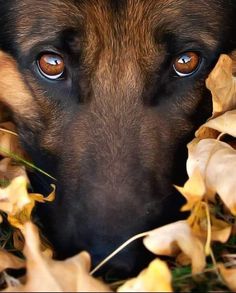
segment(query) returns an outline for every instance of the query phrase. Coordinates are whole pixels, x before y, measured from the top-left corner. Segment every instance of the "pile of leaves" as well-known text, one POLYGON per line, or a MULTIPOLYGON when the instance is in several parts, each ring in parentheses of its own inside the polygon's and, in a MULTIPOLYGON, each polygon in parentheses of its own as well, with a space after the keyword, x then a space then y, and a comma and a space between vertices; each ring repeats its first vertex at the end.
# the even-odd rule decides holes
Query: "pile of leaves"
MULTIPOLYGON (((185 220, 179 221, 136 236, 128 242, 144 236, 143 244, 158 257, 135 278, 118 284, 106 284, 102 281, 94 278, 93 274, 100 266, 91 272, 91 259, 86 251, 64 261, 57 261, 52 258, 52 250, 41 240, 39 229, 31 222, 31 214, 36 202, 53 201, 55 194, 55 188, 47 198, 42 195, 29 192, 29 181, 25 168, 26 156, 20 147, 14 125, 10 122, 4 122, 0 124, 0 154, 3 158, 0 162, 0 201, 1 219, 0 230, 1 234, 0 243, 0 285, 3 291, 10 292, 32 292, 36 291, 79 292, 89 291, 104 292, 139 292, 190 291, 200 287, 206 290, 229 290, 236 291, 236 226, 235 222, 236 210, 236 181, 234 176, 236 168, 236 85, 236 56, 221 55, 216 66, 207 79, 206 84, 212 94, 213 108, 212 117, 197 130, 195 137, 188 145, 189 155, 187 163, 187 171, 190 178, 183 187, 176 187, 186 200, 186 204, 182 207, 182 211, 189 211, 191 215, 185 220), (161 255, 169 257, 167 261, 160 260, 161 255)), ((1 121, 6 120, 3 109, 1 115, 1 121)), ((113 256, 110 256, 104 263, 113 256)))

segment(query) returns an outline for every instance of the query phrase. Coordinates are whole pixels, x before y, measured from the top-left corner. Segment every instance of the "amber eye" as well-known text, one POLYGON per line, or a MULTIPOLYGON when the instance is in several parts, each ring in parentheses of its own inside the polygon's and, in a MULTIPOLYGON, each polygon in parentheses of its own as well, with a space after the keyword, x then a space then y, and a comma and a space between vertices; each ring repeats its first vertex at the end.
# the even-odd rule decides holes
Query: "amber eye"
POLYGON ((189 76, 195 72, 198 68, 201 60, 200 56, 195 52, 187 52, 176 58, 174 62, 173 67, 178 76, 183 77, 189 76))
POLYGON ((65 71, 65 64, 63 58, 59 55, 55 53, 44 53, 46 54, 41 55, 39 59, 37 64, 41 74, 49 79, 54 80, 56 80, 62 77, 62 76, 65 71))

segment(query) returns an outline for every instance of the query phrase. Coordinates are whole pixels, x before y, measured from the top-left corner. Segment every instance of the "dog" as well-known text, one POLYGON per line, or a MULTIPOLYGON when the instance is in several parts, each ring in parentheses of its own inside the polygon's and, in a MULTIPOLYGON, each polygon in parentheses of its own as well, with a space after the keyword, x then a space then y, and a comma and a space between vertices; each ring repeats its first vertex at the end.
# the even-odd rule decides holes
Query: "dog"
MULTIPOLYGON (((182 199, 174 188, 173 184, 183 184, 186 178, 185 163, 187 155, 186 145, 199 125, 209 117, 211 112, 211 96, 205 85, 205 80, 222 53, 230 54, 236 47, 236 0, 125 0, 6 0, 0 0, 0 101, 8 107, 17 126, 22 145, 37 166, 56 178, 57 197, 53 203, 37 206, 34 218, 39 221, 44 233, 52 244, 58 259, 63 259, 86 249, 91 253, 94 266, 131 236, 155 228, 178 218, 182 199)), ((137 267, 144 266, 151 256, 145 251, 140 242, 135 242, 110 261, 106 269, 131 274, 137 267)), ((51 182, 48 177, 40 178, 32 179, 34 189, 43 191, 51 182)))

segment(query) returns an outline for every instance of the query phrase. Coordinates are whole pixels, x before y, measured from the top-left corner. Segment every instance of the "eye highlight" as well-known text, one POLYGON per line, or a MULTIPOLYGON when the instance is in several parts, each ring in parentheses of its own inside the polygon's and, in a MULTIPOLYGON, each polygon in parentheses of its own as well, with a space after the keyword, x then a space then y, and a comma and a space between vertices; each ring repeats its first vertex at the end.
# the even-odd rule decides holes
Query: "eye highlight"
POLYGON ((178 76, 182 77, 186 77, 191 75, 196 72, 199 67, 201 60, 200 55, 195 52, 186 52, 179 56, 174 60, 173 66, 174 70, 178 76))
POLYGON ((56 80, 60 79, 63 75, 65 71, 65 64, 63 59, 59 54, 53 53, 45 53, 41 55, 37 62, 37 65, 41 74, 45 77, 52 80, 56 80))

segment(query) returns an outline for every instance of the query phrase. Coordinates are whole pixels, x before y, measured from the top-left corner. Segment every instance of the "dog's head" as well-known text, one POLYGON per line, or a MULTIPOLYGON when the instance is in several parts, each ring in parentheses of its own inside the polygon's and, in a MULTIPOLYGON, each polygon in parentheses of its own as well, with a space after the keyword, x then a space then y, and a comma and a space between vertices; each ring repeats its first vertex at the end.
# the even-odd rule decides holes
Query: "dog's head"
MULTIPOLYGON (((210 93, 205 89, 205 80, 220 54, 230 52, 236 48, 236 30, 235 25, 236 7, 235 0, 206 0, 202 1, 188 0, 94 0, 90 1, 58 0, 0 0, 0 47, 16 59, 15 70, 6 59, 0 63, 0 97, 11 110, 18 127, 22 143, 29 152, 37 165, 57 178, 57 196, 55 202, 38 210, 44 228, 60 257, 67 256, 83 249, 90 251, 95 262, 99 261, 129 237, 162 224, 176 217, 179 207, 179 199, 172 186, 184 179, 186 150, 185 145, 198 125, 211 113, 210 93)), ((125 256, 125 264, 140 262, 135 248, 125 256)))

